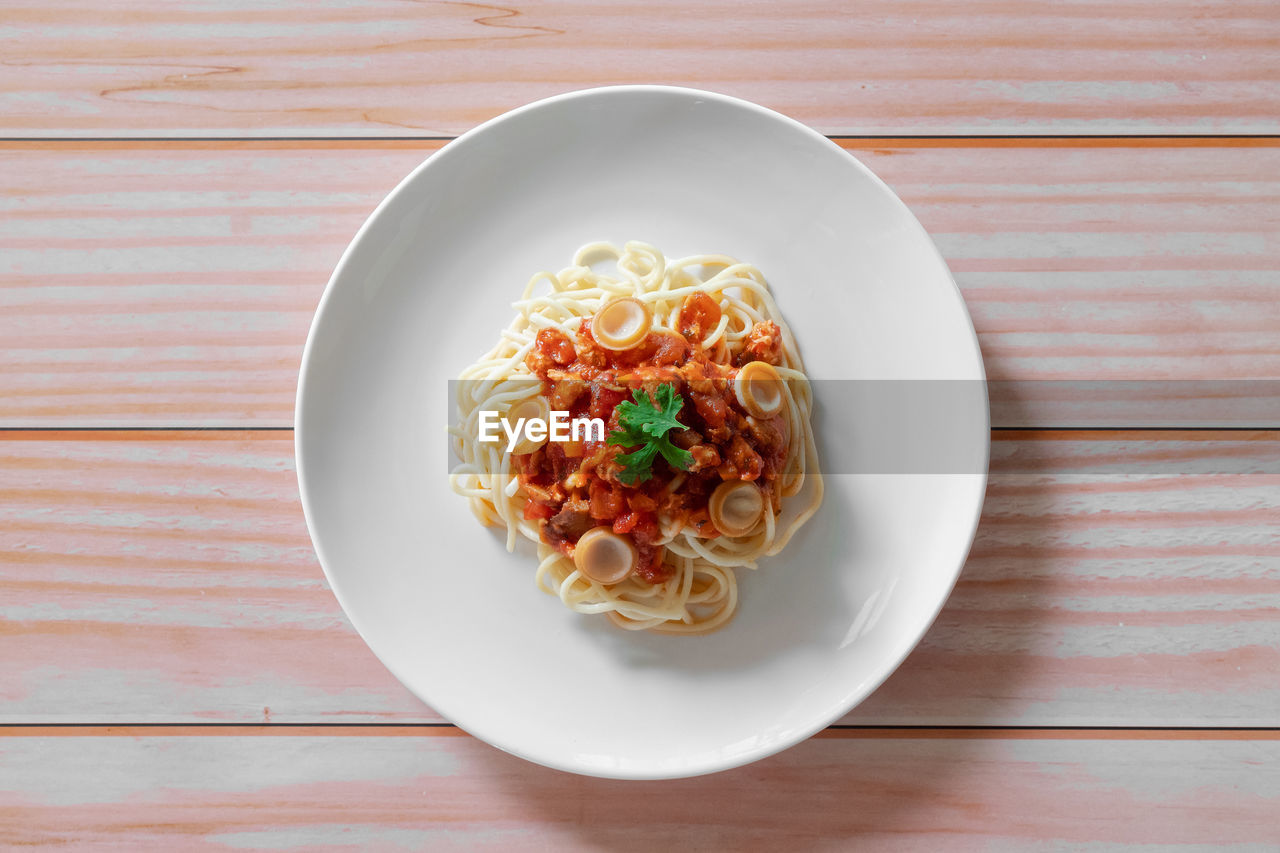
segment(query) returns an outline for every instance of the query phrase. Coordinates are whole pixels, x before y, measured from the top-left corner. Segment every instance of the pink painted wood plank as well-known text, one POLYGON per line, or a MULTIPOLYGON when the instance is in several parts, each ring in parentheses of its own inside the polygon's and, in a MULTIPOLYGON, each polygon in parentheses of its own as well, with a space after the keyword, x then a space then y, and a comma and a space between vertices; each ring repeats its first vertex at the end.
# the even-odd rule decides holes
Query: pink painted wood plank
POLYGON ((330 719, 437 719, 389 676, 346 622, 314 556, 298 500, 291 433, 218 433, 208 440, 190 432, 177 438, 145 434, 107 434, 100 438, 3 442, 0 489, 0 586, 4 587, 0 679, 0 720, 271 721, 279 716, 321 722, 330 719))
POLYGON ((10 0, 0 25, 6 56, 0 72, 0 131, 9 136, 322 135, 456 134, 509 108, 552 94, 595 85, 656 82, 698 86, 752 99, 832 133, 1276 133, 1280 104, 1280 23, 1269 0, 1142 0, 1033 4, 1002 0, 979 5, 871 0, 852 5, 831 0, 801 3, 735 2, 547 3, 507 6, 467 2, 405 3, 388 0, 210 4, 130 0, 103 20, 92 0, 46 3, 10 0))
MULTIPOLYGON (((0 426, 289 426, 303 341, 321 291, 341 252, 378 200, 440 143, 259 143, 0 144, 0 399, 0 426)), ((1275 386, 1259 386, 1250 405, 1223 406, 1211 387, 1197 409, 1181 397, 1133 410, 1134 394, 1074 390, 1058 380, 1280 380, 1280 145, 1232 142, 896 141, 843 143, 893 185, 933 235, 964 291, 993 381, 993 412, 997 425, 1280 425, 1275 386)))
MULTIPOLYGON (((0 451, 0 723, 371 722, 439 721, 380 666, 343 617, 315 561, 298 503, 290 433, 186 432, 8 433, 0 451)), ((944 612, 904 667, 845 722, 944 725, 1280 725, 1280 649, 1280 433, 1083 433, 997 433, 991 483, 974 551, 944 612)), ((535 593, 530 576, 511 579, 535 593)))
POLYGON ((754 765, 708 777, 662 782, 627 782, 591 779, 537 767, 466 737, 267 735, 241 736, 133 735, 126 728, 116 736, 0 736, 0 837, 14 847, 112 846, 133 851, 256 849, 359 850, 773 850, 783 848, 884 851, 1115 851, 1139 848, 1272 851, 1280 842, 1280 741, 1268 740, 1039 739, 882 737, 816 738, 754 765))

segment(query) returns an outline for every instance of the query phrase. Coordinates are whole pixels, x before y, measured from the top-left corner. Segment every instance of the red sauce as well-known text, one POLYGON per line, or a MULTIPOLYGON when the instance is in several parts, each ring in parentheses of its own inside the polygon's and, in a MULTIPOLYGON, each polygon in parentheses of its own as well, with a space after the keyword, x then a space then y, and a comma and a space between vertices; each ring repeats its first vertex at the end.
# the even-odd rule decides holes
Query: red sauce
MULTIPOLYGON (((772 506, 778 508, 781 476, 789 439, 784 419, 778 415, 766 422, 748 419, 732 392, 736 367, 715 361, 700 343, 720 321, 721 309, 710 296, 697 292, 686 299, 679 316, 679 333, 656 329, 630 350, 616 353, 599 346, 590 335, 590 317, 581 321, 576 342, 557 329, 540 330, 525 363, 537 375, 552 409, 568 411, 571 417, 602 418, 609 434, 618 428, 617 406, 637 388, 652 394, 659 384, 672 384, 684 403, 677 418, 688 428, 668 433, 673 443, 690 451, 694 460, 689 471, 676 471, 659 458, 648 480, 629 486, 619 482, 617 456, 627 450, 596 441, 584 441, 575 446, 550 442, 532 453, 513 457, 517 475, 529 498, 524 517, 538 522, 543 540, 570 556, 579 537, 593 526, 609 525, 616 534, 630 536, 640 558, 634 575, 650 583, 662 583, 674 573, 665 563, 658 518, 670 518, 707 539, 720 535, 706 512, 710 494, 723 480, 753 480, 772 493, 772 506)), ((738 356, 739 365, 757 359, 781 363, 781 331, 772 322, 762 322, 749 331, 746 350, 738 356)))

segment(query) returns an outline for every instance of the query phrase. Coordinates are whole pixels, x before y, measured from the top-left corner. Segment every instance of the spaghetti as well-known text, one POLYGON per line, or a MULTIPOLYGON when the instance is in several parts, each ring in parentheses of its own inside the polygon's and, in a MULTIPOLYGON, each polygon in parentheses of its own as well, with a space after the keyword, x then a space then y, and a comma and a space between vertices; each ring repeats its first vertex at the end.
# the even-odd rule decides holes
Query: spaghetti
POLYGON ((755 568, 760 557, 777 554, 820 505, 823 492, 810 420, 813 399, 795 343, 758 268, 720 254, 668 259, 651 245, 631 241, 622 248, 600 242, 581 247, 566 270, 535 274, 514 306, 518 314, 491 351, 462 372, 457 388, 458 423, 450 428, 457 464, 449 478, 483 524, 505 527, 510 551, 520 535, 538 544, 537 585, 579 613, 605 613, 622 628, 677 633, 706 633, 727 624, 737 608, 736 568, 755 568), (558 411, 607 423, 608 435, 541 442, 532 432, 509 444, 483 441, 482 419, 496 414, 509 426, 530 413, 558 411))

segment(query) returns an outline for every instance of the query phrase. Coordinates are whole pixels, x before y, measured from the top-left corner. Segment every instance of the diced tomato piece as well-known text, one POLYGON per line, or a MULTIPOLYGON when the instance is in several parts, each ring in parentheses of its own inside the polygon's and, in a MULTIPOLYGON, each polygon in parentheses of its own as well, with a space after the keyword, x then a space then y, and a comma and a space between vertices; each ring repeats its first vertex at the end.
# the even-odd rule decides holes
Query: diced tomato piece
POLYGON ((651 543, 659 538, 659 530, 656 513, 651 512, 637 511, 633 513, 637 517, 635 523, 630 532, 634 540, 638 543, 651 543))
POLYGON ((621 514, 613 521, 613 532, 620 535, 630 533, 635 527, 639 519, 639 513, 629 511, 621 514))
POLYGON ((728 408, 727 402, 723 396, 698 392, 694 391, 689 395, 699 416, 707 426, 713 428, 725 425, 728 408))
POLYGON ((625 501, 620 489, 603 480, 593 480, 589 488, 590 506, 589 513, 593 518, 603 521, 615 519, 625 508, 625 501))
POLYGON ((627 398, 623 392, 606 387, 599 383, 593 383, 591 387, 592 398, 588 411, 589 416, 607 421, 613 413, 618 404, 627 398))
POLYGON ((576 357, 576 352, 572 341, 560 330, 552 328, 544 328, 538 332, 535 341, 535 347, 544 353, 556 364, 563 367, 571 363, 576 357))
POLYGON ((721 321, 722 311, 719 305, 714 299, 704 292, 695 292, 686 297, 679 315, 679 332, 693 342, 701 342, 706 336, 721 321))
POLYGON ((536 501, 530 500, 525 505, 523 513, 525 519, 533 521, 549 519, 555 514, 556 510, 552 507, 540 503, 536 501))

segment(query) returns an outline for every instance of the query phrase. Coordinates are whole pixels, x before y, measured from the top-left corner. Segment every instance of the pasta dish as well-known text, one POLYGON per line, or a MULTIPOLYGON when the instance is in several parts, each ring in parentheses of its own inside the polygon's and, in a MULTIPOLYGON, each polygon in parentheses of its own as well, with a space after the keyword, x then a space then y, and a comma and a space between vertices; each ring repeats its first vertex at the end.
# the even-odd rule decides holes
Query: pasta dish
POLYGON ((535 274, 514 306, 518 314, 489 352, 462 372, 456 391, 457 423, 449 429, 457 462, 449 478, 482 523, 505 528, 510 551, 521 536, 537 544, 536 583, 576 612, 606 614, 622 628, 678 633, 709 633, 730 621, 739 602, 735 571, 779 552, 821 504, 823 489, 810 422, 813 398, 795 342, 759 269, 721 254, 669 259, 649 244, 629 242, 623 248, 601 242, 583 246, 565 270, 535 274))

